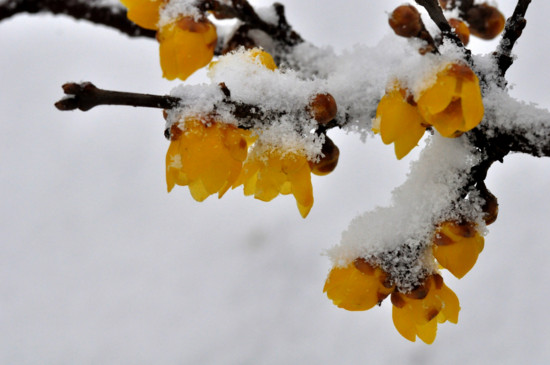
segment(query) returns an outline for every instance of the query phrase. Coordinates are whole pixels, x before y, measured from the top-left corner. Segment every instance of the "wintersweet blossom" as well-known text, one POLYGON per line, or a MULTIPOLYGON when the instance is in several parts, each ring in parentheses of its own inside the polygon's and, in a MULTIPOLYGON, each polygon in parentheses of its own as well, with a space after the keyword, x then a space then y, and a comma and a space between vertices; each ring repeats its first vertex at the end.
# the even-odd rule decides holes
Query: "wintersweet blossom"
POLYGON ((418 110, 428 125, 432 125, 443 137, 454 137, 475 128, 481 121, 484 114, 484 110, 478 76, 466 65, 458 63, 452 63, 446 67, 436 75, 436 81, 429 87, 421 93, 417 100, 418 110))
POLYGON ((248 147, 251 142, 250 132, 221 122, 211 121, 205 122, 197 118, 187 118, 182 126, 174 125, 171 129, 171 142, 166 157, 166 177, 168 193, 177 185, 188 186, 192 197, 198 201, 203 201, 209 196, 217 192, 220 199, 237 179, 241 171, 243 163, 247 157, 248 147))
POLYGON ((477 260, 478 256, 484 248, 484 239, 475 228, 473 224, 468 223, 464 224, 460 224, 453 222, 445 222, 440 224, 434 236, 433 243, 433 254, 440 265, 448 270, 458 278, 462 278, 473 267, 477 260))
POLYGON ((358 311, 367 310, 382 302, 395 288, 387 282, 388 276, 381 268, 373 266, 362 258, 358 258, 348 265, 344 267, 336 267, 332 268, 326 280, 323 291, 327 293, 328 298, 332 300, 335 305, 341 308, 352 311, 358 311))
POLYGON ((295 197, 297 205, 301 215, 305 218, 308 214, 313 204, 313 190, 311 180, 311 170, 306 156, 300 152, 286 151, 279 147, 267 148, 257 143, 254 147, 244 165, 240 176, 233 186, 236 187, 242 184, 244 187, 244 194, 248 196, 253 194, 256 199, 264 201, 270 201, 280 194, 284 195, 291 194, 295 197), (262 150, 261 154, 256 151, 262 150))
POLYGON ((158 30, 159 14, 160 7, 168 1, 166 0, 121 0, 121 2, 127 9, 127 15, 128 19, 140 26, 147 29, 158 30))
POLYGON ((442 136, 450 138, 455 137, 476 127, 482 121, 484 110, 478 78, 469 67, 458 63, 452 63, 447 66, 435 76, 435 81, 415 96, 398 82, 395 82, 382 98, 378 105, 375 119, 373 123, 373 132, 381 134, 382 139, 385 144, 394 143, 396 157, 400 159, 407 155, 417 144, 427 127, 433 126, 442 136))
POLYGON ((392 316, 395 327, 402 336, 409 340, 414 342, 417 336, 426 343, 430 344, 435 340, 437 329, 437 324, 447 321, 457 324, 458 320, 458 315, 460 308, 458 299, 454 292, 445 285, 441 276, 436 273, 426 278, 423 284, 419 287, 411 292, 406 294, 395 292, 391 294, 391 300, 393 305, 392 312, 392 316))
POLYGON ((389 144, 394 143, 396 157, 400 159, 407 155, 418 143, 425 131, 426 126, 422 117, 418 111, 411 95, 396 82, 391 89, 383 96, 377 107, 376 118, 373 125, 373 131, 380 134, 384 143, 389 144))
POLYGON ((157 39, 161 45, 159 50, 161 67, 163 71, 163 77, 172 80, 179 77, 182 81, 186 79, 197 70, 205 66, 212 60, 217 40, 216 26, 205 18, 197 22, 193 17, 184 16, 173 22, 165 25, 160 28, 157 33, 157 39))

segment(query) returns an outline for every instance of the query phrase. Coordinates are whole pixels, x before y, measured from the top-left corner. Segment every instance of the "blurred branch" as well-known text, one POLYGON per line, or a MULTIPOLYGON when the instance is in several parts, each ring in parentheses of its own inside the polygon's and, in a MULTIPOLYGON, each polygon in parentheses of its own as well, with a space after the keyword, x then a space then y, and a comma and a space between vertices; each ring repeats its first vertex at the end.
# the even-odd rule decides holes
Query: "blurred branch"
POLYGON ((447 39, 451 41, 460 48, 464 50, 465 60, 473 67, 473 62, 470 50, 466 48, 456 33, 452 29, 446 18, 440 5, 438 0, 415 0, 417 4, 418 4, 425 8, 429 15, 441 32, 443 39, 447 39))
POLYGON ((67 0, 63 1, 55 0, 8 0, 4 2, 0 2, 0 21, 11 17, 17 14, 25 13, 32 14, 40 13, 61 14, 69 16, 75 19, 81 19, 89 21, 96 24, 101 24, 116 29, 125 34, 132 37, 140 37, 155 38, 157 32, 142 28, 127 19, 126 14, 126 9, 121 5, 104 5, 104 2, 96 0, 67 0))
POLYGON ((526 25, 525 15, 531 0, 518 0, 518 2, 512 16, 507 21, 503 35, 496 52, 495 56, 499 71, 499 77, 503 79, 508 68, 512 65, 513 61, 511 54, 513 48, 516 42, 522 34, 522 32, 526 25))
POLYGON ((298 33, 296 33, 288 23, 286 19, 284 6, 278 2, 272 5, 277 16, 277 24, 267 22, 261 18, 247 0, 231 0, 232 5, 230 6, 217 0, 200 0, 199 8, 204 11, 212 11, 216 17, 221 19, 232 18, 237 18, 247 25, 249 29, 257 29, 261 30, 270 36, 275 41, 286 46, 293 46, 304 41, 298 33))

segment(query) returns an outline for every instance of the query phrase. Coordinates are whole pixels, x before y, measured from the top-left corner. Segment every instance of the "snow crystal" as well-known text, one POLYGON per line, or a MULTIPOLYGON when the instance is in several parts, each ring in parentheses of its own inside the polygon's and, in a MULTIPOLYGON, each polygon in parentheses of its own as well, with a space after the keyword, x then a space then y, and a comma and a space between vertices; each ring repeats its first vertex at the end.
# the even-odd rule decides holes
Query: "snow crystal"
POLYGON ((197 8, 197 0, 171 0, 163 7, 161 7, 159 14, 159 27, 172 23, 179 17, 184 16, 193 17, 197 21, 203 17, 203 13, 197 8))
POLYGON ((520 135, 524 139, 532 146, 539 146, 539 154, 542 153, 541 149, 550 145, 550 113, 548 110, 540 108, 533 104, 528 104, 517 100, 508 95, 506 91, 502 89, 494 87, 486 91, 483 100, 486 111, 486 117, 483 122, 487 129, 488 136, 492 138, 492 133, 496 130, 520 135))

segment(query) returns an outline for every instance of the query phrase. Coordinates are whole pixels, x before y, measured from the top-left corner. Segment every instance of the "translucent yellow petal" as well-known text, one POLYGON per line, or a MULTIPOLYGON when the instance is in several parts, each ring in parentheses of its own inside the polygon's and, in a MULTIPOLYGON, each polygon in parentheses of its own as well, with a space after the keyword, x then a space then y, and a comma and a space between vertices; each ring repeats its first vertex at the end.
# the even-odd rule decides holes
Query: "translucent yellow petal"
POLYGON ((407 128, 403 130, 403 131, 399 138, 394 141, 394 146, 395 152, 397 159, 401 159, 409 153, 418 143, 422 137, 426 129, 419 123, 414 122, 409 124, 407 128))
POLYGON ((199 202, 201 202, 205 200, 210 194, 209 193, 204 186, 204 185, 200 179, 196 179, 198 180, 191 181, 188 186, 191 194, 194 199, 199 202))
POLYGON ((159 19, 159 10, 161 6, 165 1, 163 0, 121 0, 121 3, 128 9, 127 14, 128 19, 140 26, 147 29, 156 30, 159 19))
POLYGON ((394 306, 392 308, 392 319, 395 327, 400 334, 404 337, 410 341, 415 342, 416 340, 416 326, 405 309, 403 308, 398 308, 394 306))
POLYGON ((458 323, 458 319, 460 308, 459 300, 455 293, 451 289, 444 285, 441 291, 440 296, 444 304, 442 311, 446 319, 450 322, 455 324, 458 323))
POLYGON ((458 100, 451 102, 447 108, 443 111, 437 114, 433 115, 430 123, 433 125, 442 136, 450 138, 456 136, 457 131, 461 131, 464 130, 464 121, 462 113, 461 101, 459 98, 458 100))
POLYGON ((479 241, 484 239, 482 237, 477 236, 470 238, 464 238, 461 240, 452 244, 443 246, 435 245, 433 247, 433 252, 434 256, 440 264, 458 278, 461 278, 471 270, 477 261, 480 251, 479 241))
POLYGON ((416 108, 404 101, 400 91, 395 89, 383 97, 380 102, 377 109, 377 116, 380 120, 380 132, 382 140, 385 144, 389 144, 399 138, 403 131, 403 125, 408 124, 415 120, 418 120, 416 108))
POLYGON ((341 308, 352 311, 358 311, 367 310, 375 306, 379 302, 377 291, 380 284, 376 278, 365 274, 356 269, 353 263, 345 267, 336 267, 331 270, 326 280, 323 291, 327 293, 328 298, 332 300, 335 305, 341 308))
POLYGON ((165 78, 172 80, 177 77, 184 80, 198 69, 207 65, 212 59, 217 38, 216 29, 214 25, 207 21, 198 23, 188 17, 184 17, 179 19, 174 23, 163 26, 158 32, 157 38, 160 44, 159 50, 161 67, 165 78))
POLYGON ((463 131, 468 131, 476 127, 480 123, 483 118, 484 112, 484 108, 481 95, 478 78, 476 77, 474 81, 464 81, 462 85, 461 97, 464 122, 463 131))
POLYGON ((303 205, 298 202, 296 202, 298 209, 302 218, 306 218, 311 210, 313 204, 313 200, 311 203, 312 204, 303 205))
POLYGON ((437 329, 437 321, 435 318, 422 326, 418 326, 417 329, 417 334, 420 339, 427 344, 432 344, 436 337, 437 329))
POLYGON ((418 99, 417 103, 420 111, 426 120, 428 120, 425 114, 429 114, 431 115, 436 114, 446 109, 452 100, 453 96, 454 96, 457 82, 456 77, 439 74, 437 77, 437 81, 423 92, 418 99))
POLYGON ((304 205, 309 205, 313 204, 313 189, 311 181, 311 173, 308 165, 304 164, 300 170, 296 171, 288 176, 288 178, 292 186, 291 191, 297 201, 304 205))
POLYGON ((268 53, 259 48, 254 48, 249 51, 249 57, 250 57, 261 64, 265 67, 273 71, 278 68, 274 61, 271 55, 268 53))
POLYGON ((280 188, 280 193, 283 195, 287 195, 291 193, 292 191, 292 186, 290 182, 291 181, 286 181, 280 188))

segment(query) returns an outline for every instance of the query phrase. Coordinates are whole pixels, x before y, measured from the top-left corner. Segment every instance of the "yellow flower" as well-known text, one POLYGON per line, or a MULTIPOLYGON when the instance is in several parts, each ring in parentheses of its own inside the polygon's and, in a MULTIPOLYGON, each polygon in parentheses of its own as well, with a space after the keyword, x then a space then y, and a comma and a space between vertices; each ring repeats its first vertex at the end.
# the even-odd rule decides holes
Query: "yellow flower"
POLYGON ((278 68, 273 58, 270 54, 259 48, 253 48, 247 51, 247 56, 253 60, 260 63, 262 65, 270 70, 274 71, 274 70, 278 68))
POLYGON ((446 137, 453 137, 459 135, 476 127, 481 121, 484 114, 484 110, 478 78, 470 68, 461 64, 453 63, 448 66, 437 74, 435 83, 422 92, 417 101, 419 111, 427 124, 432 125, 437 129, 440 134, 446 137))
POLYGON ((484 112, 478 78, 470 68, 462 64, 452 63, 435 76, 436 81, 424 90, 419 93, 419 97, 414 96, 397 82, 384 95, 378 105, 375 119, 372 128, 375 133, 380 133, 384 144, 394 143, 396 157, 400 159, 407 155, 417 144, 427 127, 432 126, 444 137, 455 137, 474 128, 481 122, 484 112))
POLYGON ((367 310, 380 303, 394 290, 394 287, 389 285, 387 281, 387 275, 383 270, 378 267, 374 267, 362 258, 358 258, 352 263, 345 267, 333 267, 326 280, 323 291, 327 293, 328 298, 332 300, 335 305, 341 308, 352 311, 358 311, 367 310))
POLYGON ((241 172, 243 161, 247 158, 250 132, 238 128, 234 126, 213 121, 207 125, 197 118, 186 118, 182 131, 178 126, 172 126, 172 140, 166 156, 166 176, 168 193, 172 190, 175 185, 189 186, 191 194, 195 200, 202 201, 212 194, 217 193, 219 198, 231 187, 241 172))
POLYGON ((166 0, 121 0, 121 2, 127 9, 127 16, 129 20, 144 28, 154 30, 158 29, 157 24, 159 20, 159 10, 162 5, 168 1, 166 0))
POLYGON ((392 312, 392 317, 395 327, 402 336, 409 340, 414 342, 417 336, 426 343, 430 344, 435 340, 437 329, 437 323, 443 323, 447 320, 452 323, 458 323, 458 315, 460 308, 458 299, 454 292, 445 285, 441 276, 437 274, 428 277, 421 286, 410 293, 405 294, 396 292, 392 293, 391 300, 393 305, 392 312))
POLYGON ((458 278, 462 278, 474 265, 477 260, 479 254, 484 249, 484 239, 475 228, 473 224, 459 224, 452 222, 445 222, 440 225, 435 234, 433 241, 433 254, 441 266, 449 270, 452 274, 458 278))
POLYGON ((170 80, 177 78, 184 80, 197 70, 207 65, 213 57, 217 39, 216 27, 206 18, 200 21, 196 21, 191 17, 181 17, 177 21, 163 26, 157 33, 157 38, 160 43, 160 50, 159 48, 161 66, 164 77, 170 80))
POLYGON ((305 218, 308 214, 313 204, 313 191, 311 181, 311 171, 306 156, 297 152, 287 152, 283 151, 279 148, 272 148, 260 153, 256 153, 248 158, 243 167, 241 175, 237 181, 232 185, 235 187, 244 184, 244 195, 254 195, 255 198, 264 201, 270 201, 280 194, 286 195, 292 193, 296 200, 297 205, 301 215, 305 218))
POLYGON ((376 115, 376 119, 373 128, 373 132, 381 134, 382 140, 385 144, 389 144, 394 143, 396 157, 400 159, 407 155, 418 143, 425 131, 425 125, 422 117, 418 111, 411 95, 408 95, 406 90, 395 84, 393 88, 384 95, 378 105, 376 115))

